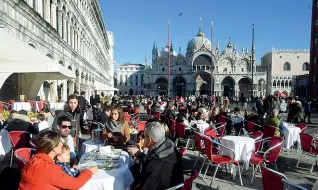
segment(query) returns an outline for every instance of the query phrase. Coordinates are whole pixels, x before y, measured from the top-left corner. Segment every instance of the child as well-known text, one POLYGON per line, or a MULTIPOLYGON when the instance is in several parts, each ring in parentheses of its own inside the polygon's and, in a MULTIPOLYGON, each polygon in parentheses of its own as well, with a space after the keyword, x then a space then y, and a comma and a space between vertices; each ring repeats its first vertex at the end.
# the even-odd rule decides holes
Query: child
POLYGON ((56 156, 55 161, 56 165, 61 166, 64 172, 73 177, 77 177, 80 173, 80 170, 77 169, 77 166, 73 166, 73 168, 71 168, 69 164, 70 162, 70 149, 68 145, 64 144, 63 143, 62 152, 60 155, 56 156))

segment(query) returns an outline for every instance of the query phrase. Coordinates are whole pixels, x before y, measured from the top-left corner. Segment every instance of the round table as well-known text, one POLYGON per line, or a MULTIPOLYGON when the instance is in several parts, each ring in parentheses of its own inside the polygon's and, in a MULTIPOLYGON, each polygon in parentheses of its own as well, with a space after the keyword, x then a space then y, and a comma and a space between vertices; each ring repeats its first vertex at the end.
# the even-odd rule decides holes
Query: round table
POLYGON ((285 137, 284 144, 284 148, 288 150, 289 149, 294 145, 294 142, 296 142, 300 145, 300 136, 301 130, 300 128, 295 126, 294 124, 285 122, 283 124, 286 129, 284 132, 284 139, 285 137))
MULTIPOLYGON (((251 156, 251 155, 255 148, 255 141, 253 138, 242 136, 225 136, 220 140, 221 142, 221 144, 232 149, 234 151, 235 155, 234 160, 240 161, 244 161, 246 164, 246 169, 248 169, 249 163, 251 156)), ((220 152, 222 155, 226 155, 230 157, 233 157, 233 153, 227 149, 221 147, 220 152)))

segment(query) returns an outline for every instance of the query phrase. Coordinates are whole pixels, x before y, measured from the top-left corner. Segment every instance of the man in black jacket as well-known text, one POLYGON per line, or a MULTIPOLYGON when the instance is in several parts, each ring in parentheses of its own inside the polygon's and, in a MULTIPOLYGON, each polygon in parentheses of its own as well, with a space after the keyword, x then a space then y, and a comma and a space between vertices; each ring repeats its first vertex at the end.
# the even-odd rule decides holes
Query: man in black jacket
POLYGON ((133 172, 134 177, 135 181, 135 190, 157 190, 166 189, 184 182, 183 173, 182 159, 181 155, 176 148, 174 142, 169 139, 165 137, 165 132, 164 127, 161 123, 157 122, 151 122, 146 124, 144 132, 145 139, 144 140, 144 146, 149 149, 147 154, 140 152, 138 148, 129 148, 128 151, 135 155, 140 162, 141 168, 141 172, 139 167, 136 171, 140 171, 140 172, 133 172))
POLYGON ((81 93, 79 96, 78 93, 79 92, 75 91, 74 94, 78 96, 78 98, 80 109, 80 127, 82 132, 85 131, 83 125, 84 127, 84 120, 83 122, 84 115, 86 108, 89 104, 87 100, 85 98, 85 91, 81 91, 81 93))

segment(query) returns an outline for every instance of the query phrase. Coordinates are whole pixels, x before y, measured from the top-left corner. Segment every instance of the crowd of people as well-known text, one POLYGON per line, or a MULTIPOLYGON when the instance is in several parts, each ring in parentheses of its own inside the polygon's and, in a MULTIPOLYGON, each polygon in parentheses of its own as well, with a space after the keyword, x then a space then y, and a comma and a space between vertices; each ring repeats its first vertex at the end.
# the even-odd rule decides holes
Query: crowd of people
MULTIPOLYGON (((7 121, 1 121, 1 126, 10 131, 25 131, 30 133, 35 142, 36 153, 25 166, 21 173, 20 190, 29 189, 77 189, 81 187, 98 171, 97 167, 93 167, 80 171, 78 167, 79 156, 78 151, 85 140, 81 136, 88 132, 85 122, 86 110, 91 106, 93 111, 93 119, 104 124, 103 135, 106 145, 111 145, 129 152, 135 158, 135 164, 130 169, 135 179, 131 189, 165 189, 183 182, 183 170, 182 157, 175 145, 175 129, 172 122, 183 123, 186 127, 186 135, 191 136, 194 130, 203 133, 209 127, 216 128, 220 118, 225 118, 226 126, 226 134, 237 134, 244 133, 247 129, 246 122, 250 121, 256 124, 254 130, 263 130, 264 125, 271 125, 277 128, 275 135, 281 137, 284 127, 279 116, 279 112, 288 112, 288 121, 295 123, 303 122, 307 118, 310 123, 311 103, 309 99, 303 107, 297 97, 285 99, 273 96, 260 96, 256 101, 255 106, 247 107, 248 100, 242 98, 242 105, 238 106, 236 101, 232 107, 228 98, 222 100, 215 97, 203 96, 177 97, 173 98, 161 96, 151 97, 138 96, 119 98, 114 97, 109 101, 101 102, 98 95, 93 94, 89 102, 84 98, 85 92, 76 92, 68 97, 64 110, 58 110, 53 114, 47 109, 42 110, 38 116, 38 122, 32 123, 26 115, 26 111, 22 110, 18 112, 12 111, 7 121), (134 119, 127 121, 125 114, 133 117, 140 113, 140 104, 150 116, 155 112, 160 113, 160 117, 151 117, 147 122, 144 130, 133 133, 136 129, 134 119)), ((4 185, 2 179, 0 185, 4 185)))

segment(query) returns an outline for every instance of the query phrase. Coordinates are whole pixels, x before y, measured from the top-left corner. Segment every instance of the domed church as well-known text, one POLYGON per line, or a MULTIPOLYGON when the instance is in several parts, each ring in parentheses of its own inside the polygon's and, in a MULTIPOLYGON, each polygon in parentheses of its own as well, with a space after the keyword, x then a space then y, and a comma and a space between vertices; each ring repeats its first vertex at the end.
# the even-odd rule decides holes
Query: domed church
POLYGON ((159 49, 155 43, 152 49, 152 61, 149 65, 146 58, 145 80, 146 94, 152 96, 159 95, 167 95, 168 91, 168 55, 170 54, 170 96, 208 95, 222 96, 235 97, 251 97, 252 71, 252 53, 254 60, 253 97, 258 96, 262 94, 266 94, 266 71, 259 64, 255 62, 255 47, 249 52, 248 48, 244 49, 239 53, 235 44, 232 45, 230 38, 225 48, 221 52, 219 43, 213 48, 211 54, 211 42, 199 28, 197 35, 188 43, 185 56, 181 52, 180 47, 178 53, 174 51, 173 44, 171 44, 170 52, 168 52, 168 48, 159 49))

